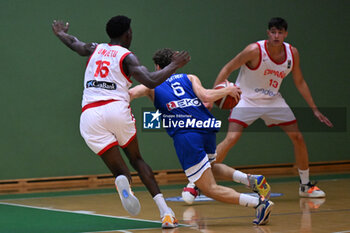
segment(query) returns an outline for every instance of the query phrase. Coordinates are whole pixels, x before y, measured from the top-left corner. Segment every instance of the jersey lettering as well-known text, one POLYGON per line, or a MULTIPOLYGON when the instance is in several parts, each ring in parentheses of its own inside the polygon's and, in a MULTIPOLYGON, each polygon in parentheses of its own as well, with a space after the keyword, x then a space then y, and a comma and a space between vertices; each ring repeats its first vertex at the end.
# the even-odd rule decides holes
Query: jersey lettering
POLYGON ((113 50, 109 50, 102 48, 98 51, 98 54, 102 55, 106 57, 116 57, 118 52, 118 51, 113 50))
POLYGON ((201 105, 201 101, 197 98, 191 99, 187 98, 185 99, 178 100, 176 101, 172 101, 166 104, 168 110, 170 111, 176 108, 183 108, 193 106, 199 106, 201 105))
POLYGON ((284 71, 280 71, 282 72, 276 70, 268 69, 267 68, 264 72, 264 75, 269 75, 271 74, 278 77, 283 79, 286 75, 284 71))

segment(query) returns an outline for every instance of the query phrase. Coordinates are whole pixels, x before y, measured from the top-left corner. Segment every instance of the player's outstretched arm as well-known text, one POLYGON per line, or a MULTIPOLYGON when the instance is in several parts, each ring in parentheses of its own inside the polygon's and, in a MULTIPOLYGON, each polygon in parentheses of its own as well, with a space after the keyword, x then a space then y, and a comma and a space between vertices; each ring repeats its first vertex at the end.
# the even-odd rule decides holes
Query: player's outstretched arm
POLYGON ((149 97, 153 102, 154 96, 154 89, 150 89, 145 86, 141 84, 129 89, 130 101, 134 100, 134 99, 146 96, 149 97))
POLYGON ((197 97, 204 103, 210 103, 222 98, 227 95, 230 95, 235 98, 236 101, 238 102, 240 98, 241 91, 239 87, 234 86, 230 86, 230 85, 224 88, 218 89, 205 89, 202 85, 198 77, 194 75, 188 75, 188 77, 192 83, 192 87, 197 97))
POLYGON ((300 61, 299 54, 297 49, 293 47, 292 50, 294 58, 294 63, 292 71, 293 79, 297 89, 303 97, 314 113, 314 114, 319 120, 321 122, 325 124, 329 127, 333 127, 333 125, 331 121, 319 111, 312 97, 311 92, 303 76, 300 66, 300 61))
POLYGON ((97 44, 95 43, 86 43, 79 40, 75 37, 67 33, 69 26, 69 22, 63 23, 63 21, 58 21, 54 20, 52 24, 52 29, 54 34, 68 47, 82 56, 89 56, 92 54, 95 49, 97 44))
POLYGON ((189 56, 188 52, 182 51, 183 52, 175 53, 173 56, 172 62, 167 66, 160 70, 159 71, 151 72, 144 66, 142 66, 137 58, 134 54, 130 54, 124 59, 123 66, 126 71, 128 75, 133 77, 139 82, 143 84, 147 87, 151 89, 155 88, 157 86, 163 82, 169 77, 178 69, 182 67, 187 64, 190 60, 190 56, 189 56))
POLYGON ((234 71, 241 67, 242 65, 253 62, 259 58, 260 51, 258 45, 255 43, 249 45, 232 59, 221 69, 214 83, 214 87, 220 83, 228 79, 230 74, 234 71))

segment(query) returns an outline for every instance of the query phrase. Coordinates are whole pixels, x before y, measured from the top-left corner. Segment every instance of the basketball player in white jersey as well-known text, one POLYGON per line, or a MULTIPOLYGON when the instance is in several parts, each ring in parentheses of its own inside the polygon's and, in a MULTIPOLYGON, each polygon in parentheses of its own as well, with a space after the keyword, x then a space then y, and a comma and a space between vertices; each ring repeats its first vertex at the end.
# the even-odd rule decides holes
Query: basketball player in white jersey
POLYGON ((162 228, 173 228, 177 226, 177 221, 173 212, 167 205, 154 177, 153 172, 141 157, 137 141, 135 121, 129 105, 130 99, 128 90, 132 83, 131 77, 148 87, 153 88, 160 84, 173 74, 176 70, 189 62, 191 56, 186 52, 181 52, 173 55, 171 63, 162 70, 154 72, 149 72, 146 67, 142 66, 135 55, 128 50, 132 39, 132 31, 130 27, 131 20, 125 16, 116 16, 107 21, 106 30, 111 42, 98 44, 81 42, 74 36, 67 34, 69 24, 58 21, 54 21, 52 28, 55 35, 66 45, 81 56, 90 56, 85 72, 84 87, 80 125, 81 134, 85 141, 92 151, 99 155, 116 178, 115 183, 124 208, 132 215, 137 215, 140 210, 140 203, 131 190, 130 186, 131 178, 130 172, 119 150, 119 146, 123 149, 132 167, 136 170, 159 208, 162 221, 162 228))
POLYGON ((318 119, 329 127, 333 126, 331 122, 320 112, 314 102, 307 84, 303 77, 299 62, 299 54, 297 49, 284 41, 288 34, 287 29, 288 26, 285 20, 279 17, 270 19, 267 32, 268 39, 254 43, 249 45, 222 68, 213 85, 217 85, 227 79, 232 72, 240 68, 240 71, 236 83, 242 90, 241 100, 237 106, 233 108, 229 118, 229 126, 227 134, 225 138, 217 147, 217 161, 222 162, 230 149, 234 146, 239 139, 245 127, 247 127, 259 118, 264 119, 266 126, 280 126, 286 133, 293 143, 296 162, 300 177, 300 182, 299 195, 302 197, 324 197, 325 193, 309 181, 309 165, 307 147, 298 126, 295 116, 281 95, 278 91, 284 78, 291 72, 296 86, 298 90, 301 94, 318 119))

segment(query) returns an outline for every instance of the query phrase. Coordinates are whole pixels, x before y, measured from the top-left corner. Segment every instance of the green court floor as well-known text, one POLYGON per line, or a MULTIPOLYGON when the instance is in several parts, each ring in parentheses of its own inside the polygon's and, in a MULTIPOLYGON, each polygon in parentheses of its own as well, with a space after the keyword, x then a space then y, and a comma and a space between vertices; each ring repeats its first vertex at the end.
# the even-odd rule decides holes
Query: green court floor
POLYGON ((89 232, 111 231, 136 229, 159 228, 161 223, 135 219, 130 219, 118 217, 98 215, 91 214, 77 213, 68 211, 31 207, 7 203, 0 203, 0 211, 1 215, 0 222, 0 233, 66 233, 89 232))

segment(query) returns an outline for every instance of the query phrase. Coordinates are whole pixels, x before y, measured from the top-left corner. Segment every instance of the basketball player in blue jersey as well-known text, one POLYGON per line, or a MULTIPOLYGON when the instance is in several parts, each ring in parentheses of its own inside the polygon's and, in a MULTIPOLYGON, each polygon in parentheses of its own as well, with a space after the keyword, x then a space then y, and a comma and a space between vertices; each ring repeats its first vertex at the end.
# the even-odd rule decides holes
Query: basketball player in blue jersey
MULTIPOLYGON (((173 138, 174 144, 178 158, 184 171, 190 182, 195 184, 205 195, 214 199, 222 202, 256 208, 256 219, 252 222, 257 225, 263 225, 268 223, 271 210, 273 203, 263 196, 256 197, 236 192, 234 189, 219 185, 215 181, 214 174, 221 178, 231 179, 235 170, 223 164, 217 163, 212 167, 210 162, 215 160, 216 154, 216 133, 219 129, 221 124, 208 110, 203 104, 203 102, 211 102, 228 95, 238 99, 240 94, 240 89, 234 86, 230 86, 217 90, 207 89, 203 88, 199 79, 195 75, 179 74, 174 74, 165 81, 165 82, 153 89, 148 88, 143 85, 139 85, 129 90, 131 100, 143 96, 147 96, 154 102, 154 106, 162 113, 163 126, 166 126, 167 133, 173 138)), ((163 49, 156 52, 153 58, 157 70, 161 70, 169 64, 174 53, 171 49, 163 49)), ((264 184, 258 187, 253 184, 250 187, 269 192, 270 188, 265 180, 264 184)), ((248 176, 241 172, 240 181, 249 185, 249 181, 248 176)))

